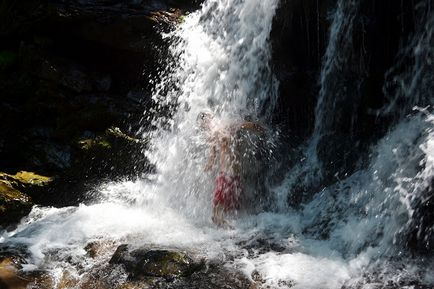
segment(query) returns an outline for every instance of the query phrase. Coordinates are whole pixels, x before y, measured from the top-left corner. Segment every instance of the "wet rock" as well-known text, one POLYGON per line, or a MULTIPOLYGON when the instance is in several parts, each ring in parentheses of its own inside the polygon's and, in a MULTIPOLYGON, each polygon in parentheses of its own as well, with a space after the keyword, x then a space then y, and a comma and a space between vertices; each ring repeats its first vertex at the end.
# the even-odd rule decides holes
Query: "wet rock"
POLYGON ((235 268, 230 268, 218 261, 211 260, 206 263, 206 267, 202 270, 194 273, 190 276, 186 278, 182 278, 178 279, 173 282, 159 282, 154 285, 155 288, 162 289, 180 289, 184 288, 199 289, 213 289, 217 288, 238 289, 260 289, 261 282, 252 280, 243 273, 235 268))
POLYGON ((11 183, 4 180, 0 180, 0 227, 6 227, 19 221, 23 217, 27 215, 30 211, 33 205, 31 199, 28 195, 22 193, 13 187, 11 183))
POLYGON ((29 213, 33 205, 32 199, 30 196, 40 193, 46 186, 50 184, 52 180, 50 177, 43 176, 32 172, 22 171, 12 175, 0 172, 0 227, 2 226, 6 227, 17 222, 29 213))
POLYGON ((229 268, 225 263, 215 260, 206 260, 199 257, 194 254, 172 249, 151 249, 146 247, 134 250, 130 250, 128 244, 120 245, 110 260, 111 266, 121 264, 129 276, 128 280, 122 283, 120 288, 134 288, 134 286, 141 288, 168 289, 179 289, 183 288, 198 289, 213 289, 217 288, 246 289, 260 288, 260 282, 253 281, 243 273, 235 268, 229 268))
POLYGON ((273 72, 279 81, 279 95, 274 120, 285 127, 284 131, 290 131, 291 142, 299 143, 311 135, 315 114, 315 104, 318 93, 318 77, 321 67, 322 60, 328 40, 330 20, 330 13, 334 8, 336 0, 326 0, 322 1, 312 0, 281 0, 279 4, 273 22, 270 38, 272 49, 273 72))
POLYGON ((161 37, 161 30, 170 30, 181 21, 184 13, 199 8, 200 1, 191 0, 173 1, 160 0, 152 1, 112 1, 86 0, 20 1, 4 0, 0 8, 0 34, 2 38, 0 49, 0 154, 2 170, 15 171, 22 169, 38 171, 57 177, 49 194, 31 194, 34 203, 59 206, 76 204, 84 199, 83 194, 105 178, 134 177, 152 168, 141 154, 144 144, 112 132, 106 133, 107 128, 115 126, 132 135, 143 125, 139 123, 145 109, 152 105, 150 80, 159 74, 162 60, 167 59, 168 42, 161 37))
POLYGON ((88 1, 71 1, 66 4, 58 2, 51 5, 56 12, 57 20, 64 25, 67 30, 71 30, 73 37, 84 39, 114 49, 129 51, 133 53, 142 53, 147 50, 152 50, 151 46, 151 41, 159 38, 158 29, 168 29, 176 23, 182 14, 181 10, 168 7, 162 3, 160 7, 147 2, 142 5, 129 5, 123 1, 115 3, 88 1))
POLYGON ((16 261, 13 257, 7 257, 0 260, 0 288, 5 289, 13 288, 18 289, 25 289, 30 282, 27 280, 20 277, 18 273, 19 267, 16 261))
POLYGON ((16 289, 39 288, 54 288, 53 283, 51 279, 46 272, 38 270, 30 272, 31 271, 22 271, 23 265, 27 263, 26 259, 26 254, 21 251, 21 249, 14 248, 0 247, 0 289, 16 289))
POLYGON ((123 176, 133 176, 139 174, 143 171, 152 169, 147 159, 143 156, 142 152, 147 146, 147 141, 135 138, 124 133, 119 128, 113 127, 107 130, 104 134, 94 138, 79 140, 78 145, 80 150, 77 158, 79 163, 86 164, 87 169, 86 174, 101 177, 112 176, 110 177, 123 176))
POLYGON ((52 181, 52 178, 50 177, 40 175, 33 172, 24 171, 20 171, 13 175, 12 175, 0 172, 0 179, 5 180, 6 180, 13 183, 14 185, 19 186, 26 188, 33 186, 39 186, 39 187, 47 185, 52 181))
POLYGON ((129 274, 129 277, 134 280, 141 279, 148 277, 162 277, 170 280, 176 277, 185 277, 189 276, 202 268, 202 262, 193 260, 187 253, 171 250, 151 250, 147 248, 136 249, 130 252, 127 245, 120 245, 116 251, 110 261, 110 264, 120 264, 124 265, 126 270, 129 274))
POLYGON ((58 289, 77 288, 79 281, 76 277, 72 276, 68 271, 63 271, 62 276, 61 276, 57 286, 58 289))
POLYGON ((99 241, 94 241, 87 244, 84 249, 89 257, 94 258, 100 257, 107 254, 116 248, 115 246, 115 242, 108 240, 103 240, 99 241))

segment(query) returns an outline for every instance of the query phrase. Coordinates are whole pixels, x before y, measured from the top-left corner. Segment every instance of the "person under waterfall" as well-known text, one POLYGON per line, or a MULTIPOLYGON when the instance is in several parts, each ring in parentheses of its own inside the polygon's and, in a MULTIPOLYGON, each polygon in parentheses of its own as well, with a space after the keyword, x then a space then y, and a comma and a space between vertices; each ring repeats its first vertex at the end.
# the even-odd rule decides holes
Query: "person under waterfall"
POLYGON ((210 147, 210 154, 204 170, 208 172, 212 170, 217 162, 219 170, 217 177, 216 177, 212 204, 213 208, 212 221, 219 226, 226 228, 231 227, 224 217, 225 213, 232 212, 236 212, 240 207, 239 201, 242 189, 240 174, 241 170, 241 164, 240 155, 236 148, 236 135, 242 130, 258 132, 265 132, 264 128, 256 123, 248 121, 226 125, 216 120, 213 114, 208 112, 200 112, 197 119, 200 127, 208 133, 207 140, 210 147))

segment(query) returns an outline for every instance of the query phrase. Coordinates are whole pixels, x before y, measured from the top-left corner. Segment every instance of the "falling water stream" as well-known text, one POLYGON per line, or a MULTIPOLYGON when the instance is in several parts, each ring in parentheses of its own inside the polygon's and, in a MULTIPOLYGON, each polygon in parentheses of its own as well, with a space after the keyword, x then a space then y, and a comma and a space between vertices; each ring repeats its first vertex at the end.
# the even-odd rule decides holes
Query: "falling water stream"
MULTIPOLYGON (((242 271, 250 280, 255 273, 260 275, 263 288, 366 288, 415 288, 411 284, 434 286, 434 263, 432 258, 419 258, 408 251, 409 235, 416 235, 421 249, 432 250, 434 238, 433 228, 418 219, 420 200, 427 198, 434 179, 434 114, 426 102, 407 102, 420 107, 408 111, 396 124, 371 150, 369 164, 346 178, 317 192, 310 201, 297 209, 291 208, 286 202, 294 178, 290 172, 283 184, 268 188, 263 173, 266 162, 273 162, 274 132, 268 121, 276 101, 278 85, 269 66, 271 54, 269 36, 278 0, 207 0, 200 11, 190 14, 176 30, 164 36, 172 42, 170 49, 174 59, 168 61, 166 72, 156 81, 153 98, 161 110, 171 108, 170 117, 151 120, 157 129, 144 135, 150 139, 150 146, 144 153, 156 167, 156 173, 137 180, 104 184, 99 189, 99 195, 92 204, 63 208, 35 207, 14 231, 1 233, 0 242, 9 246, 24 247, 29 253, 24 270, 47 270, 56 281, 64 269, 79 278, 88 271, 109 261, 109 252, 94 260, 86 257, 85 246, 91 242, 104 240, 113 244, 127 243, 137 247, 146 244, 191 251, 210 259, 218 259, 230 268, 242 271), (243 176, 246 183, 245 202, 250 204, 229 220, 235 229, 227 230, 216 227, 211 220, 211 206, 214 182, 217 171, 203 172, 210 149, 205 134, 197 125, 197 115, 203 111, 213 113, 217 125, 223 129, 229 125, 249 119, 259 123, 266 129, 263 135, 246 135, 244 142, 243 176), (260 203, 264 194, 272 195, 273 203, 264 210, 260 203)), ((351 27, 358 0, 338 1, 331 27, 329 46, 324 57, 314 135, 304 154, 314 153, 318 137, 326 135, 332 124, 337 103, 350 95, 341 91, 345 86, 335 81, 337 67, 345 65, 346 48, 337 47, 351 27)), ((391 95, 391 99, 409 96, 419 100, 432 99, 433 84, 423 77, 432 77, 427 70, 433 66, 433 12, 427 14, 414 37, 422 41, 410 40, 404 52, 417 59, 423 53, 432 60, 429 64, 416 60, 408 72, 399 74, 391 68, 389 77, 407 89, 405 95, 391 95)), ((312 176, 320 176, 318 159, 314 157, 302 168, 316 170, 312 176)), ((127 278, 120 271, 117 281, 127 278)))

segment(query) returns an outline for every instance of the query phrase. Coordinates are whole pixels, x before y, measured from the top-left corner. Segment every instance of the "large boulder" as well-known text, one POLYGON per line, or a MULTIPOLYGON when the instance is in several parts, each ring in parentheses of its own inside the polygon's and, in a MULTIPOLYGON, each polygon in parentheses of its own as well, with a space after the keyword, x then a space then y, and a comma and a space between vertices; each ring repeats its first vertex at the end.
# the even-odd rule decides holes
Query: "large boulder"
POLYGON ((169 250, 141 248, 130 251, 129 252, 128 245, 120 245, 117 249, 110 261, 110 264, 123 264, 131 279, 142 279, 148 277, 160 277, 168 279, 172 279, 176 277, 186 277, 201 269, 203 264, 199 261, 196 261, 184 252, 169 250))
POLYGON ((216 260, 206 260, 197 256, 193 253, 189 253, 172 248, 167 249, 144 247, 131 250, 130 246, 125 244, 118 247, 110 261, 112 271, 120 265, 124 268, 129 277, 119 288, 133 288, 180 289, 184 288, 199 289, 229 288, 236 289, 258 288, 261 283, 251 279, 242 272, 232 268, 228 268, 223 262, 216 260))

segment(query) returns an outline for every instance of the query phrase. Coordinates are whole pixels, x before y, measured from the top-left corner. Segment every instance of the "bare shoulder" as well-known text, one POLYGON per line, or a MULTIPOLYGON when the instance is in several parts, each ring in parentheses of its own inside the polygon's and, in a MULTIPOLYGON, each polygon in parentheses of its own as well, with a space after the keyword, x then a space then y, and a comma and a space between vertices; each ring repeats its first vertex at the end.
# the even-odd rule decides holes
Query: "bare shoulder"
POLYGON ((249 130, 251 131, 264 132, 265 130, 263 126, 256 122, 246 121, 240 125, 239 129, 249 130))

